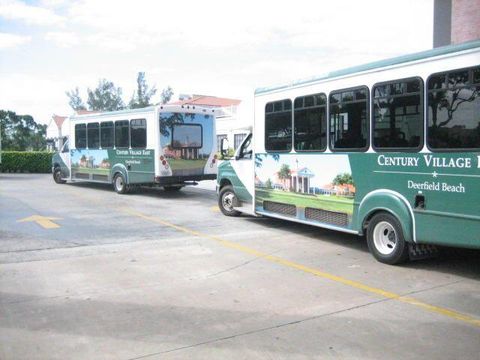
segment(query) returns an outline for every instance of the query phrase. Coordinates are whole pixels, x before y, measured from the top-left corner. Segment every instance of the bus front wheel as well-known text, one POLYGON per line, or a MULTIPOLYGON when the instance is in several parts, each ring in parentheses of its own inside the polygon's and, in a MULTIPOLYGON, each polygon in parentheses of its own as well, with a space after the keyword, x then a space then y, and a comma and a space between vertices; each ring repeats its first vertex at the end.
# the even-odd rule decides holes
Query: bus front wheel
POLYGON ((237 201, 236 194, 235 194, 231 185, 228 185, 223 187, 220 191, 218 201, 218 205, 222 213, 227 216, 239 216, 241 213, 233 208, 237 201))
POLYGON ((125 194, 127 193, 129 189, 128 185, 127 185, 124 177, 121 173, 117 173, 114 177, 113 184, 114 190, 119 194, 125 194))
POLYGON ((66 181, 62 179, 62 175, 60 167, 55 167, 53 174, 54 181, 58 184, 62 184, 66 183, 66 181))
POLYGON ((405 240, 402 228, 397 218, 390 214, 385 212, 381 212, 373 216, 368 225, 367 232, 367 241, 368 247, 372 255, 380 262, 392 265, 404 262, 408 257, 408 245, 405 240))

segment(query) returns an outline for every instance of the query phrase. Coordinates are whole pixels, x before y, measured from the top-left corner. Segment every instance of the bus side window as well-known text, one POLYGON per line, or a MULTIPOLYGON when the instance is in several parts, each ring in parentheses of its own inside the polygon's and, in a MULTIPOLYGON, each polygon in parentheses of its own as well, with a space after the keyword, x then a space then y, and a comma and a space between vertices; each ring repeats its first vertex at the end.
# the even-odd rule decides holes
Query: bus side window
POLYGON ((75 148, 78 149, 85 149, 86 147, 87 140, 86 136, 87 136, 86 128, 86 124, 76 124, 75 127, 75 148))
POLYGON ((98 149, 100 144, 100 142, 99 123, 89 123, 87 126, 87 147, 90 149, 98 149))
POLYGON ((115 121, 115 144, 116 148, 129 148, 130 144, 129 143, 129 121, 127 120, 123 120, 119 121, 115 121))
POLYGON ((287 99, 266 104, 265 111, 265 149, 268 151, 290 151, 292 147, 292 104, 291 100, 287 99))
POLYGON ((114 144, 114 129, 113 122, 111 121, 109 122, 102 122, 100 126, 100 144, 102 148, 102 149, 113 148, 114 144))
POLYGON ((368 148, 369 119, 368 112, 368 89, 365 85, 357 88, 346 90, 335 91, 330 94, 330 144, 332 151, 366 151, 368 148))
POLYGON ((146 119, 134 119, 130 121, 130 142, 132 148, 146 148, 147 138, 146 119))
POLYGON ((326 106, 327 101, 325 94, 316 94, 296 98, 294 102, 294 145, 296 151, 325 151, 327 144, 327 129, 326 106))
POLYGON ((428 101, 427 105, 428 109, 428 147, 434 151, 451 150, 462 150, 477 151, 480 147, 480 119, 478 115, 480 112, 480 67, 455 70, 439 74, 432 75, 428 80, 428 101))
POLYGON ((238 159, 252 159, 252 147, 251 145, 252 141, 252 136, 251 133, 243 143, 239 152, 238 159))
POLYGON ((419 150, 423 144, 423 126, 424 122, 423 101, 423 81, 419 78, 399 80, 374 85, 373 90, 373 147, 379 151, 391 151, 391 149, 406 149, 419 150))
POLYGON ((64 144, 62 148, 62 151, 60 152, 64 153, 68 153, 69 151, 69 140, 65 140, 64 144))

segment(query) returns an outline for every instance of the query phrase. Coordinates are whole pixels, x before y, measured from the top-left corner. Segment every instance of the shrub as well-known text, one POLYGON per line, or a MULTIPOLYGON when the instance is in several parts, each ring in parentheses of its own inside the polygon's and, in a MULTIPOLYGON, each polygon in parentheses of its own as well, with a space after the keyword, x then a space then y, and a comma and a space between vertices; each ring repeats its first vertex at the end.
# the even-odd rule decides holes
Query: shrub
POLYGON ((17 172, 40 173, 51 173, 51 164, 53 153, 45 151, 26 152, 18 151, 2 151, 0 168, 0 172, 17 172))

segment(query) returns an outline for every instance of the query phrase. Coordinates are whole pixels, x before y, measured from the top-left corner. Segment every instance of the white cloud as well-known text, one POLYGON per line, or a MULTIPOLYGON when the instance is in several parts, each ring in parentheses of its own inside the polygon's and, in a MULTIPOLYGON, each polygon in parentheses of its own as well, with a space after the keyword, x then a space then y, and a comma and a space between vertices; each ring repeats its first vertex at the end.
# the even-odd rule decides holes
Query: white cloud
POLYGON ((65 94, 65 89, 68 89, 68 80, 55 80, 51 78, 40 75, 35 75, 24 73, 11 73, 2 75, 0 83, 0 109, 6 109, 14 111, 19 114, 28 114, 34 116, 35 121, 42 123, 49 123, 52 113, 63 114, 69 114, 72 112, 68 105, 68 100, 65 94))
POLYGON ((0 102, 13 110, 30 113, 40 120, 51 113, 68 114, 68 100, 63 92, 78 86, 82 92, 88 87, 95 87, 99 78, 107 78, 123 88, 124 100, 128 101, 134 89, 137 71, 146 71, 148 83, 160 89, 170 84, 176 93, 203 93, 219 96, 245 98, 251 97, 256 88, 322 74, 332 70, 430 48, 432 37, 433 0, 405 0, 400 2, 391 0, 352 0, 322 1, 297 0, 293 3, 248 0, 234 5, 227 1, 213 0, 198 1, 188 0, 166 2, 141 0, 129 1, 99 0, 80 0, 73 2, 61 0, 39 0, 32 6, 19 1, 0 1, 0 21, 7 19, 46 25, 61 25, 61 28, 35 29, 32 37, 8 38, 0 34, 0 49, 32 41, 30 56, 17 60, 15 52, 4 52, 2 59, 4 74, 0 73, 0 102), (6 68, 11 72, 28 71, 17 83, 8 75, 6 68), (52 54, 47 61, 38 51, 52 54), (20 83, 19 90, 3 95, 20 83), (39 101, 33 101, 41 91, 42 95, 39 101))
POLYGON ((431 29, 433 17, 423 17, 421 22, 411 23, 411 10, 420 13, 433 13, 432 1, 405 0, 401 2, 378 0, 363 1, 341 0, 330 2, 299 0, 287 6, 281 2, 257 1, 245 1, 233 7, 228 1, 221 0, 158 2, 146 0, 137 0, 133 2, 85 0, 74 3, 67 11, 72 22, 84 26, 110 37, 127 35, 134 39, 140 39, 137 45, 145 43, 156 44, 174 42, 182 46, 209 48, 234 48, 239 46, 254 47, 260 45, 268 45, 273 42, 306 48, 331 46, 343 48, 359 48, 375 41, 390 50, 398 46, 398 39, 417 39, 424 29, 431 29))
POLYGON ((80 39, 78 35, 72 32, 50 32, 46 33, 45 38, 47 41, 51 41, 57 45, 61 47, 65 47, 66 48, 75 46, 80 44, 80 39))
POLYGON ((27 43, 31 41, 31 37, 29 36, 23 36, 14 34, 4 33, 0 33, 0 50, 8 48, 10 48, 22 45, 27 43))
POLYGON ((65 0, 41 0, 40 3, 43 7, 56 8, 64 5, 65 4, 65 0))
POLYGON ((14 0, 0 0, 0 16, 10 20, 20 20, 26 22, 27 24, 42 25, 61 25, 65 22, 65 18, 58 15, 52 10, 36 6, 28 5, 20 1, 14 0))

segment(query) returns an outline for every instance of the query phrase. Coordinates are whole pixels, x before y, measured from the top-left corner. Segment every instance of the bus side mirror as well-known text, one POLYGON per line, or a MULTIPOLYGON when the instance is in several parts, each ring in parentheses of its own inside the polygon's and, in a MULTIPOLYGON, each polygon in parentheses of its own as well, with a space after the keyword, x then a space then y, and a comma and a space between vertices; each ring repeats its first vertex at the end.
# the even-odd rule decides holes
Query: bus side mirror
POLYGON ((223 138, 221 141, 221 148, 220 150, 222 157, 226 157, 228 155, 229 145, 228 140, 227 138, 223 138))

